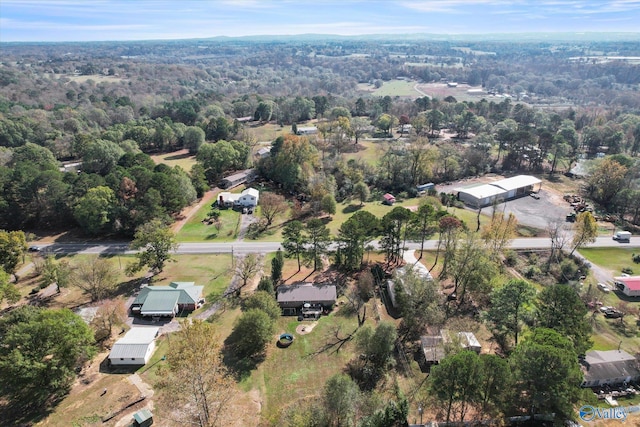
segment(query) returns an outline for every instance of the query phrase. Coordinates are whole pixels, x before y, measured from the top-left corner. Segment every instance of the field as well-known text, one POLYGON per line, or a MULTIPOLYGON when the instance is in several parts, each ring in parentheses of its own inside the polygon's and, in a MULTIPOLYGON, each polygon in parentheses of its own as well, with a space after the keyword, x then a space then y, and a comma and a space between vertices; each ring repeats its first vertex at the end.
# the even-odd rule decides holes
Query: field
POLYGON ((376 89, 373 85, 367 84, 358 84, 358 90, 370 92, 374 96, 382 97, 386 96, 397 97, 395 96, 404 97, 419 97, 423 95, 414 89, 416 83, 415 81, 395 80, 384 82, 382 86, 376 89))
POLYGON ((430 97, 442 100, 449 96, 453 96, 458 102, 471 101, 480 101, 482 98, 491 99, 498 103, 506 98, 497 98, 493 96, 490 96, 486 93, 475 94, 467 92, 470 89, 474 89, 476 88, 466 85, 459 85, 456 87, 448 87, 446 83, 421 83, 416 88, 430 97))
POLYGON ((168 153, 159 154, 150 156, 157 165, 161 163, 166 164, 171 167, 179 166, 183 169, 188 172, 190 171, 192 166, 196 163, 195 156, 188 153, 187 149, 168 153))

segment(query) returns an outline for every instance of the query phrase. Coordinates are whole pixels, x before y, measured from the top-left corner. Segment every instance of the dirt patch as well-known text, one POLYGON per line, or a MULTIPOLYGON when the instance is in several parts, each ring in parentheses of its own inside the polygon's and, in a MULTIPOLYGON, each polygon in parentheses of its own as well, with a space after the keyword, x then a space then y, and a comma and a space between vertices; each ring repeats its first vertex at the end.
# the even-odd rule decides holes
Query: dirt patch
POLYGON ((296 333, 300 335, 305 335, 311 333, 314 328, 317 324, 319 322, 310 322, 312 323, 307 323, 301 324, 296 327, 296 333))

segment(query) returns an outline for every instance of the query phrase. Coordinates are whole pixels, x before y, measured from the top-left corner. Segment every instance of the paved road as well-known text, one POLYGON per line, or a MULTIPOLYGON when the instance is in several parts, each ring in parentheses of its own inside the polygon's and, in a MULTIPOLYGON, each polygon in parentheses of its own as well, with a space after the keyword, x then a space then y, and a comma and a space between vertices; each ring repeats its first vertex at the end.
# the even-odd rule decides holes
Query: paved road
MULTIPOLYGON (((241 255, 252 253, 265 253, 277 251, 282 246, 277 242, 260 242, 244 241, 242 242, 214 243, 180 243, 176 254, 183 254, 231 253, 241 255)), ((41 246, 43 252, 53 254, 131 254, 135 252, 128 249, 128 244, 124 242, 102 243, 97 244, 81 243, 55 243, 41 246)), ((513 241, 511 247, 515 249, 545 249, 550 248, 550 238, 518 238, 513 241)), ((620 243, 609 237, 598 237, 595 243, 586 246, 591 247, 640 247, 640 236, 634 236, 629 243, 620 243)), ((437 240, 425 241, 425 249, 430 250, 436 249, 437 240)), ((419 249, 420 243, 407 242, 407 249, 419 249)), ((374 247, 378 247, 377 242, 373 242, 374 247)))

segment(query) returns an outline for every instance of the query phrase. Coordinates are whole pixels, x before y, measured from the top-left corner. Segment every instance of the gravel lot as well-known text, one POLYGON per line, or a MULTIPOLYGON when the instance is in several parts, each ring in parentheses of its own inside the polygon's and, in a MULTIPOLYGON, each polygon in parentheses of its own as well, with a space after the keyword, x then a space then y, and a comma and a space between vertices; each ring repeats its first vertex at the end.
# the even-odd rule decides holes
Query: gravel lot
MULTIPOLYGON (((506 213, 513 213, 520 224, 544 230, 546 229, 549 221, 559 219, 564 220, 566 214, 570 212, 570 206, 562 198, 563 195, 552 189, 544 187, 544 181, 539 195, 541 199, 534 199, 533 197, 527 196, 510 200, 497 206, 502 210, 503 208, 506 213)), ((435 189, 439 192, 452 193, 454 189, 471 185, 477 183, 489 183, 503 178, 502 176, 490 175, 481 178, 473 179, 469 179, 453 182, 447 185, 437 185, 435 189)), ((490 215, 492 207, 488 206, 483 209, 482 213, 485 215, 490 215)), ((472 211, 476 210, 466 207, 472 211)))

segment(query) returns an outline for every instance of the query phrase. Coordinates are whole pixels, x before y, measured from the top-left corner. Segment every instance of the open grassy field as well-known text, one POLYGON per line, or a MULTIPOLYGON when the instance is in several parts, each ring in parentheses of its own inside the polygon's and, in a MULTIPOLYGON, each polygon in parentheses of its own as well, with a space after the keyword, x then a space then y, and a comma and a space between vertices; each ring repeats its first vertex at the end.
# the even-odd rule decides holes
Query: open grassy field
POLYGON ((380 159, 384 153, 389 147, 389 142, 385 140, 364 140, 360 139, 358 145, 362 147, 358 152, 348 153, 343 154, 343 159, 347 162, 352 159, 360 161, 371 166, 375 166, 378 165, 380 159))
POLYGON ((291 134, 292 131, 291 126, 282 126, 272 123, 265 123, 267 124, 255 125, 246 126, 246 130, 254 137, 256 141, 260 142, 269 141, 274 141, 277 137, 282 135, 291 134))
POLYGON ((638 249, 628 248, 582 248, 579 251, 584 257, 592 263, 614 271, 614 274, 621 274, 623 268, 630 268, 636 272, 640 273, 640 265, 632 263, 632 254, 640 252, 638 249))
POLYGON ((179 166, 186 171, 190 171, 192 167, 196 162, 195 155, 189 154, 187 150, 180 150, 175 152, 169 153, 158 154, 151 156, 155 164, 163 163, 171 167, 179 166))
MULTIPOLYGON (((382 97, 387 96, 396 97, 394 96, 407 97, 418 97, 422 95, 414 89, 416 81, 394 80, 384 82, 382 86, 377 89, 373 88, 372 95, 382 97)), ((370 90, 371 88, 365 86, 364 90, 370 90)))

